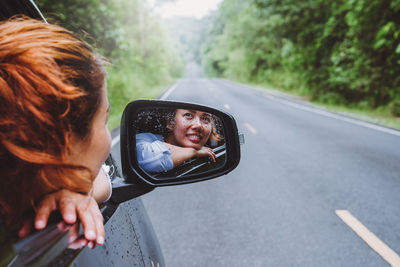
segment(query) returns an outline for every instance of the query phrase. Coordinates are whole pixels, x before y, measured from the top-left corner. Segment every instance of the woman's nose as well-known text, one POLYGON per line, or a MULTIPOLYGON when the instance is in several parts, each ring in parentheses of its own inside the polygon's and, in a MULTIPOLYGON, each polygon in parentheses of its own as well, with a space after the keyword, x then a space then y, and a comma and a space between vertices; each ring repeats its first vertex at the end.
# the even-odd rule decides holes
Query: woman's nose
POLYGON ((192 123, 192 127, 199 128, 203 127, 202 126, 202 122, 201 124, 200 118, 197 118, 197 117, 193 119, 192 123))

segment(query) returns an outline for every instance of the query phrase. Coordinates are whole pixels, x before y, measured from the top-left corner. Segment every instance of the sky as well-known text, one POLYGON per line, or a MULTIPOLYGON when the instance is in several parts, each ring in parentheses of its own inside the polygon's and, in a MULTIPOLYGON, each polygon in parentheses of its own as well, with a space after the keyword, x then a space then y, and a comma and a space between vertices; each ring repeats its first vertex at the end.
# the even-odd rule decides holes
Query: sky
POLYGON ((200 18, 206 15, 212 10, 217 9, 218 5, 223 0, 176 0, 174 2, 162 5, 163 6, 155 8, 155 12, 164 18, 169 18, 175 16, 182 16, 200 18))

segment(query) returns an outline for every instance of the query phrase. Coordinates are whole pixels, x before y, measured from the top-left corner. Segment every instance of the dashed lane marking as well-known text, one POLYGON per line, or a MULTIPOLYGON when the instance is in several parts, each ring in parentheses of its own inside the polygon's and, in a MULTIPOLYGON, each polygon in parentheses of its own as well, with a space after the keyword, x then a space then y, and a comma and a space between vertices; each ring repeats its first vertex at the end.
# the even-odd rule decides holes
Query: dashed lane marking
POLYGON ((224 104, 224 108, 228 110, 230 110, 230 106, 228 104, 224 104))
POLYGON ((400 267, 400 256, 378 238, 375 234, 370 231, 347 210, 336 210, 336 214, 361 238, 377 253, 392 266, 400 267))
POLYGON ((244 123, 244 125, 248 130, 254 134, 257 134, 257 130, 252 126, 248 123, 244 123))

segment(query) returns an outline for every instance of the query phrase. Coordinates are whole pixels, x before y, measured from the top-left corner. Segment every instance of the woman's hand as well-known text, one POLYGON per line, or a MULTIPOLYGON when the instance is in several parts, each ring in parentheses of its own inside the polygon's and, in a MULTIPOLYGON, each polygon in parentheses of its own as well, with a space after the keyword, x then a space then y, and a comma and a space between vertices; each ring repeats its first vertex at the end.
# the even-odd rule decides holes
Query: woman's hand
POLYGON ((214 163, 216 160, 216 156, 212 150, 213 149, 203 146, 201 149, 197 150, 193 148, 189 147, 182 147, 174 145, 172 145, 168 143, 164 143, 165 145, 168 149, 172 158, 174 167, 181 165, 184 161, 188 160, 194 157, 200 158, 201 157, 210 157, 214 163))
POLYGON ((216 162, 216 156, 212 149, 208 147, 203 146, 201 149, 196 151, 196 157, 207 157, 207 156, 211 158, 213 162, 216 162))
MULTIPOLYGON (((75 247, 88 245, 92 249, 95 243, 101 246, 104 242, 104 231, 103 218, 96 201, 90 196, 74 192, 64 189, 63 189, 56 192, 45 195, 40 202, 36 210, 36 214, 34 224, 35 229, 40 230, 44 229, 46 227, 49 216, 52 211, 59 210, 65 223, 70 224, 75 224, 77 221, 77 216, 82 224, 84 231, 84 240, 77 240, 78 234, 77 227, 72 231, 72 235, 70 235, 70 241, 75 247)), ((29 232, 25 225, 20 231, 19 235, 22 237, 29 232)))

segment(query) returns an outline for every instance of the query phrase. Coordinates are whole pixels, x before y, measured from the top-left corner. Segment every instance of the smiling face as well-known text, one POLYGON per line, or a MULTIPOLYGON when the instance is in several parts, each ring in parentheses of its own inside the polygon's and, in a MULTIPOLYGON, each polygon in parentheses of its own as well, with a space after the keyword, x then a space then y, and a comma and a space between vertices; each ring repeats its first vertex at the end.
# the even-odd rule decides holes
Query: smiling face
POLYGON ((210 136, 212 128, 212 118, 210 114, 205 112, 197 111, 193 110, 177 109, 175 113, 174 122, 169 122, 168 128, 173 132, 167 137, 166 142, 183 147, 191 147, 197 150, 201 149, 205 144, 210 136))

